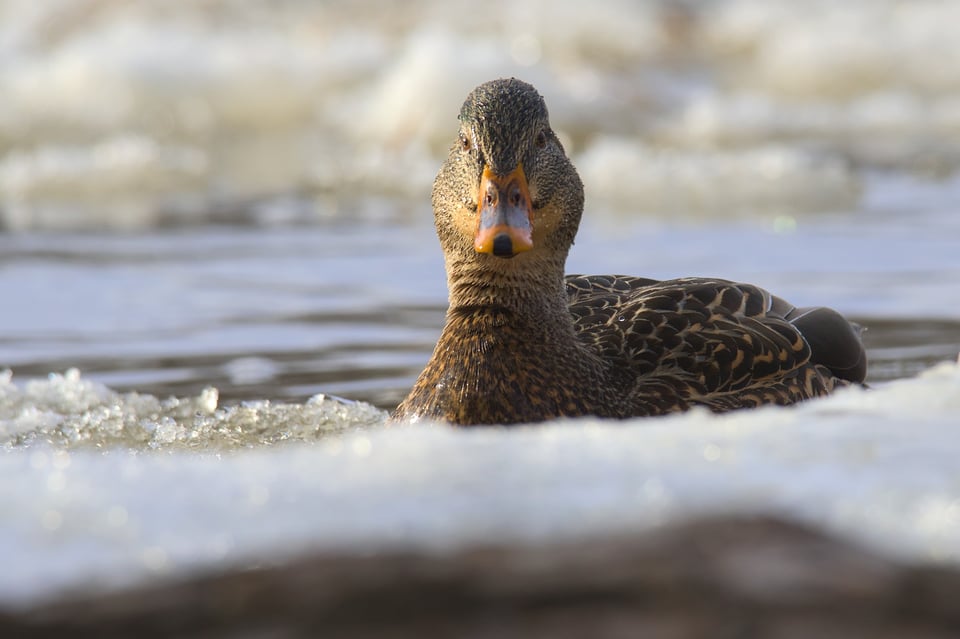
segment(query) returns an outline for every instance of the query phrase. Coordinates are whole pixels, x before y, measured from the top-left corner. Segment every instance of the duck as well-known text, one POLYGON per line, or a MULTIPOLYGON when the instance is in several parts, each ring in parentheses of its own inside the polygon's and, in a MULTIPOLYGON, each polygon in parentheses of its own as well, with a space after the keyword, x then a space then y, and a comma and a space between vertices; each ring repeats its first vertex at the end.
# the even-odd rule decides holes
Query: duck
POLYGON ((432 202, 436 232, 443 252, 449 297, 444 326, 431 356, 410 391, 391 416, 391 422, 444 422, 459 426, 524 424, 569 417, 627 418, 664 415, 701 407, 717 412, 769 404, 788 405, 865 382, 867 361, 858 326, 827 307, 798 308, 758 286, 718 278, 695 277, 661 280, 622 275, 565 275, 565 264, 584 211, 584 186, 550 121, 544 99, 532 85, 511 77, 480 84, 467 96, 459 113, 459 131, 433 183, 432 202))

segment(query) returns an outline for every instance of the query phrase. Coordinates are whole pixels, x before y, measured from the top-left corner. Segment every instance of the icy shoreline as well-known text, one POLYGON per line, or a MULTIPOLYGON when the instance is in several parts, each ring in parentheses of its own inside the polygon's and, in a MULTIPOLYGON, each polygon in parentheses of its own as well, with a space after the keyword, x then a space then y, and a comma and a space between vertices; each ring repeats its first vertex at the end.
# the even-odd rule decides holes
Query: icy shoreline
MULTIPOLYGON (((457 430, 445 427, 390 428, 352 426, 320 441, 224 452, 214 444, 206 452, 105 446, 101 452, 37 445, 7 448, 1 456, 0 560, 7 566, 0 578, 0 601, 26 601, 80 585, 116 585, 215 565, 282 556, 305 549, 456 548, 493 539, 504 542, 571 539, 586 535, 642 530, 709 513, 771 513, 805 521, 899 558, 960 563, 960 421, 960 366, 945 363, 917 377, 892 382, 872 391, 851 391, 788 409, 774 407, 715 416, 700 412, 632 423, 585 420, 511 429, 457 430)), ((90 396, 109 391, 81 378, 60 378, 32 387, 31 402, 43 396, 81 414, 90 396)), ((291 410, 313 420, 317 406, 289 405, 282 419, 267 406, 245 421, 268 433, 271 424, 289 427, 291 410)), ((350 418, 369 415, 366 407, 341 407, 350 418)), ((219 428, 230 433, 229 414, 219 428)), ((10 385, 1 394, 10 402, 10 385)))

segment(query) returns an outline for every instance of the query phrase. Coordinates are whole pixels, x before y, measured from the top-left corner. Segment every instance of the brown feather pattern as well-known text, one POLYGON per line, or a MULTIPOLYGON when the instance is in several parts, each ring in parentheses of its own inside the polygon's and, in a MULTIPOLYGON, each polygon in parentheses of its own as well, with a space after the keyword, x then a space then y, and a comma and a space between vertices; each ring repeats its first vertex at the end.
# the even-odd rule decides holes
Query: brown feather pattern
POLYGON ((838 386, 864 381, 867 360, 856 327, 830 308, 797 308, 757 286, 711 278, 685 278, 661 281, 621 275, 563 276, 566 257, 578 227, 583 208, 583 185, 550 126, 545 103, 533 87, 515 79, 488 82, 470 93, 460 112, 461 131, 434 183, 433 202, 436 227, 445 258, 450 300, 446 323, 430 361, 392 417, 396 420, 438 419, 456 424, 509 424, 583 415, 618 418, 667 414, 700 405, 716 411, 771 404, 788 404, 829 393, 838 386), (532 199, 533 249, 508 257, 476 252, 473 244, 478 212, 478 188, 483 170, 505 174, 522 166, 532 199))
POLYGON ((781 315, 768 311, 774 298, 760 287, 717 279, 685 278, 660 282, 631 276, 573 276, 566 277, 571 313, 580 340, 603 357, 620 359, 637 377, 630 396, 638 414, 661 414, 701 404, 717 411, 769 403, 786 404, 826 394, 847 381, 838 379, 829 369, 811 361, 811 349, 798 330, 781 315))

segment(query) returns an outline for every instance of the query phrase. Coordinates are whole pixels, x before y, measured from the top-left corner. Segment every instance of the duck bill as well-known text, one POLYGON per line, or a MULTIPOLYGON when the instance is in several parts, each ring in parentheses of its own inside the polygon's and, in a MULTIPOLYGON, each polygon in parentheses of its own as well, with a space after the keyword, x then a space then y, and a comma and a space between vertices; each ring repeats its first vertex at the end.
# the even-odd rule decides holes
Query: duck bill
POLYGON ((475 250, 479 253, 491 254, 498 257, 508 258, 533 248, 532 233, 532 207, 528 184, 522 166, 518 165, 516 169, 505 175, 495 175, 488 165, 484 169, 481 180, 478 199, 479 205, 478 225, 475 237, 475 250))

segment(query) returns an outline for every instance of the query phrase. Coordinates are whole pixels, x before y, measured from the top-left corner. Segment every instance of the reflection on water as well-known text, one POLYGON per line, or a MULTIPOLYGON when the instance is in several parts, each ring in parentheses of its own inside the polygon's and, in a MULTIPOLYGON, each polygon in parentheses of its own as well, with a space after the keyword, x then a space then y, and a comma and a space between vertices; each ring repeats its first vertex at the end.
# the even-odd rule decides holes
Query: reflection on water
POLYGON ((957 360, 960 355, 960 321, 925 319, 887 319, 871 318, 860 322, 869 329, 863 335, 870 357, 870 369, 869 382, 879 382, 914 375, 938 362, 946 360, 957 360))
MULTIPOLYGON (((46 375, 50 371, 62 371, 72 366, 80 367, 86 378, 102 382, 119 391, 137 391, 160 396, 194 396, 207 386, 219 388, 221 403, 268 398, 279 400, 303 401, 316 394, 323 393, 368 402, 389 411, 403 398, 432 351, 434 342, 430 338, 404 344, 389 341, 349 342, 313 351, 263 351, 227 354, 187 354, 164 357, 128 357, 123 359, 92 357, 76 360, 46 360, 19 365, 16 369, 18 378, 46 375)), ((863 336, 870 356, 869 383, 875 384, 898 378, 912 376, 944 360, 956 359, 960 351, 960 320, 853 318, 867 328, 863 336)), ((383 309, 367 316, 353 315, 349 321, 378 329, 386 336, 396 329, 398 318, 407 318, 423 327, 425 338, 431 331, 438 335, 443 322, 444 307, 383 309)), ((343 317, 290 318, 290 325, 313 322, 318 331, 329 321, 343 321, 343 317)))
MULTIPOLYGON (((401 400, 429 356, 442 325, 446 300, 441 258, 429 223, 410 226, 288 229, 211 229, 127 237, 11 236, 0 238, 0 297, 5 311, 0 318, 0 367, 10 366, 19 380, 77 367, 85 377, 119 390, 189 398, 214 385, 223 403, 264 399, 301 401, 319 392, 361 400, 389 410, 401 400)), ((871 383, 908 376, 960 353, 960 323, 955 306, 960 297, 937 299, 955 269, 948 242, 938 249, 936 231, 865 229, 852 235, 853 225, 825 220, 781 238, 759 225, 651 227, 645 224, 619 225, 619 238, 587 219, 571 259, 571 271, 628 272, 664 278, 687 274, 716 274, 766 285, 799 305, 830 304, 862 323, 871 361, 871 383), (829 255, 838 245, 857 260, 826 264, 824 275, 810 274, 809 255, 829 255), (752 249, 732 258, 726 247, 729 241, 742 241, 752 249), (887 252, 899 254, 894 268, 879 257, 887 252), (939 274, 929 268, 936 262, 944 267, 939 274)))
MULTIPOLYGON (((56 358, 20 364, 14 369, 18 378, 45 376, 49 371, 63 371, 71 367, 78 367, 86 378, 104 383, 117 391, 137 391, 159 396, 193 396, 209 385, 217 387, 222 403, 262 399, 303 401, 319 392, 368 402, 385 409, 392 409, 403 398, 432 351, 433 343, 426 335, 432 332, 439 334, 445 308, 439 307, 425 308, 385 308, 363 315, 289 318, 289 327, 321 333, 330 323, 349 322, 350 326, 368 328, 382 335, 382 340, 350 341, 305 351, 263 350, 229 353, 185 353, 166 356, 131 356, 120 358, 94 355, 71 359, 56 358), (408 343, 398 343, 390 339, 405 330, 397 324, 406 319, 424 328, 424 339, 408 343)), ((287 326, 280 321, 271 326, 272 330, 283 331, 287 326)))
MULTIPOLYGON (((119 389, 160 395, 195 396, 208 385, 218 387, 223 403, 255 399, 302 400, 319 392, 367 401, 388 410, 399 402, 428 358, 442 325, 447 296, 441 256, 428 213, 412 224, 323 225, 300 228, 211 227, 130 235, 0 235, 0 369, 10 366, 18 380, 79 367, 85 377, 119 389)), ((866 201, 873 210, 802 220, 785 232, 778 229, 777 219, 666 224, 587 213, 568 265, 569 272, 628 273, 660 278, 708 274, 761 284, 800 306, 820 304, 834 307, 867 327, 864 336, 871 359, 871 383, 911 375, 960 352, 960 263, 954 239, 940 230, 942 199, 915 212, 913 225, 880 209, 893 199, 873 197, 866 201)))

